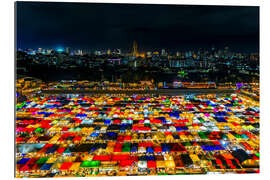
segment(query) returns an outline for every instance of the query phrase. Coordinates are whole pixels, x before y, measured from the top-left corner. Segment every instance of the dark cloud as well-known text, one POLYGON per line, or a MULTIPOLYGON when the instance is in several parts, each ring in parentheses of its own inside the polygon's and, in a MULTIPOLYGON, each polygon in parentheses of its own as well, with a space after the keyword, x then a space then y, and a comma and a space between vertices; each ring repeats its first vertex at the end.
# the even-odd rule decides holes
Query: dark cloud
POLYGON ((149 49, 161 48, 183 49, 203 47, 208 47, 212 45, 221 46, 228 45, 238 51, 258 51, 259 43, 259 7, 221 6, 202 6, 172 5, 156 5, 112 4, 71 3, 70 3, 17 2, 17 46, 22 48, 33 47, 54 47, 58 45, 68 46, 72 47, 93 49, 98 48, 118 48, 129 49, 134 39, 138 42, 140 48, 149 49))

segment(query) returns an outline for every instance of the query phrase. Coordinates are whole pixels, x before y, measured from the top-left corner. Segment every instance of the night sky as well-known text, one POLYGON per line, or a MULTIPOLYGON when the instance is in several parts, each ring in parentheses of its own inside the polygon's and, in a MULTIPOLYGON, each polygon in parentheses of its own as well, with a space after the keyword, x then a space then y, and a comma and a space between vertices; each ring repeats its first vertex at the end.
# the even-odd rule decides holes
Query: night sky
POLYGON ((136 40, 140 51, 167 49, 169 51, 174 51, 195 50, 199 48, 205 49, 214 46, 218 48, 223 48, 228 45, 232 51, 239 52, 258 52, 259 48, 259 7, 221 6, 198 6, 176 5, 146 5, 124 4, 107 4, 85 3, 63 3, 17 2, 16 6, 17 18, 17 48, 47 48, 68 47, 93 50, 98 49, 109 49, 120 48, 123 50, 130 50, 132 46, 133 41, 136 40))

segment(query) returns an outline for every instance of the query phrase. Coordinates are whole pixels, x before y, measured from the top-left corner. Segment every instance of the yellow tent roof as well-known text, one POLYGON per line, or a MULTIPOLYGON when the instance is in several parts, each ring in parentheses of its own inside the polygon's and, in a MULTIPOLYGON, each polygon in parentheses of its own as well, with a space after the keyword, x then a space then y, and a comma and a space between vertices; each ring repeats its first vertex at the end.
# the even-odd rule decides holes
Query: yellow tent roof
POLYGON ((80 166, 81 163, 79 162, 74 162, 70 168, 69 170, 78 170, 80 166))
POLYGON ((189 155, 193 162, 194 161, 195 162, 196 161, 200 161, 199 157, 195 154, 191 154, 189 155))
POLYGON ((163 161, 156 161, 156 164, 157 168, 165 168, 165 162, 163 161))
POLYGON ((47 161, 46 163, 53 163, 58 159, 54 157, 50 157, 47 161))
POLYGON ((233 135, 229 133, 227 134, 226 134, 229 139, 235 139, 237 138, 233 136, 233 135))
POLYGON ((175 164, 173 160, 168 160, 170 161, 165 161, 165 166, 168 168, 175 168, 175 164))
POLYGON ((259 166, 259 161, 258 160, 248 159, 249 160, 244 160, 246 161, 242 162, 242 165, 249 166, 259 166))

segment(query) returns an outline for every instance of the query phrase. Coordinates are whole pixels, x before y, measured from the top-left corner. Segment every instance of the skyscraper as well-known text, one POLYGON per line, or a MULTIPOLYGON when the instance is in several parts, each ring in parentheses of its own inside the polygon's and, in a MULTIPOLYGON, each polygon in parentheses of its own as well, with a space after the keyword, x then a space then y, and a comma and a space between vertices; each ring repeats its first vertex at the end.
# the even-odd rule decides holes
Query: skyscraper
POLYGON ((75 56, 76 55, 82 56, 83 54, 82 50, 78 50, 75 52, 75 56))
POLYGON ((70 53, 70 49, 71 48, 67 47, 66 46, 65 51, 68 55, 70 53))
POLYGON ((138 52, 138 46, 135 40, 133 43, 133 49, 132 56, 137 56, 138 52))
POLYGON ((162 48, 161 52, 161 56, 167 56, 167 54, 164 48, 163 50, 162 48))
POLYGON ((96 50, 95 53, 95 55, 101 55, 101 51, 100 50, 96 50))

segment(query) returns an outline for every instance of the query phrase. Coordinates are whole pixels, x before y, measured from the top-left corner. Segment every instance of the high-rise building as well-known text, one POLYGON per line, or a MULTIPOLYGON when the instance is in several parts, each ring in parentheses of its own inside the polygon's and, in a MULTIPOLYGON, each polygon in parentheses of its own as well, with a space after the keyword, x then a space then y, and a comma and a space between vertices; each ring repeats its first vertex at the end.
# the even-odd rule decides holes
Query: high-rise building
POLYGON ((76 55, 82 56, 83 54, 82 50, 78 50, 75 52, 75 56, 76 55))
POLYGON ((161 52, 161 56, 167 56, 167 54, 164 48, 163 50, 162 48, 161 52))
POLYGON ((101 51, 97 50, 95 51, 95 55, 99 55, 97 56, 101 55, 101 51))
POLYGON ((70 53, 70 49, 71 48, 67 47, 66 46, 65 51, 68 55, 70 53))
POLYGON ((38 53, 42 53, 42 48, 38 48, 38 53))
POLYGON ((160 52, 156 51, 152 53, 152 59, 151 57, 152 61, 156 62, 161 60, 160 59, 159 53, 160 52))
POLYGON ((224 49, 224 55, 225 57, 229 57, 230 53, 229 52, 229 47, 227 45, 224 49))
POLYGON ((46 51, 47 54, 51 54, 53 50, 51 49, 47 49, 47 53, 46 51))
POLYGON ((138 46, 135 40, 133 43, 133 49, 132 56, 137 56, 138 52, 138 46))
POLYGON ((185 56, 186 58, 192 56, 188 53, 190 52, 185 52, 185 56))
POLYGON ((117 49, 118 54, 121 55, 121 49, 117 49))
POLYGON ((84 54, 91 54, 91 50, 89 49, 85 49, 81 52, 84 54))

